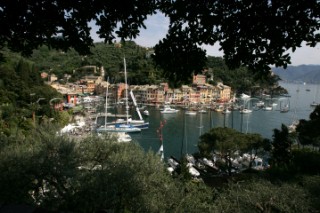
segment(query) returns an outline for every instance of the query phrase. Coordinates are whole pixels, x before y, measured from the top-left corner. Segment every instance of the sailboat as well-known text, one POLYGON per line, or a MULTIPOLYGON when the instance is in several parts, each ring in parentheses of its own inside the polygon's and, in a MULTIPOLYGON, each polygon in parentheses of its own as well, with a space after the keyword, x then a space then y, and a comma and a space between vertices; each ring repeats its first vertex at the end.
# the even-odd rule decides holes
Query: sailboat
POLYGON ((149 116, 149 111, 147 109, 143 111, 143 114, 147 116, 149 116))
MULTIPOLYGON (((115 124, 122 125, 126 124, 131 126, 134 127, 141 129, 148 129, 149 125, 149 122, 145 122, 141 115, 140 110, 138 107, 137 103, 132 90, 130 90, 130 95, 134 104, 136 111, 139 117, 139 120, 134 120, 128 116, 128 108, 129 108, 127 103, 128 99, 127 90, 127 82, 126 85, 126 120, 122 119, 119 119, 115 121, 115 124)), ((126 68, 125 70, 125 79, 126 77, 126 68)))
POLYGON ((138 120, 134 119, 128 117, 127 120, 122 119, 118 119, 113 123, 118 124, 122 124, 127 123, 135 127, 142 129, 148 129, 149 127, 149 122, 145 122, 143 118, 136 102, 136 100, 132 91, 131 89, 130 94, 132 99, 137 113, 139 117, 139 119, 138 120))
MULTIPOLYGON (((137 132, 141 132, 141 129, 133 126, 128 122, 128 116, 129 118, 128 112, 129 108, 128 104, 128 100, 126 97, 126 119, 126 123, 117 123, 110 125, 106 126, 107 121, 105 120, 105 124, 103 127, 99 127, 97 130, 97 132, 125 132, 130 133, 137 132)), ((124 57, 124 68, 125 78, 126 96, 127 98, 128 97, 127 92, 127 85, 126 66, 126 62, 124 57)), ((108 100, 107 96, 108 92, 107 93, 106 96, 106 113, 105 117, 106 119, 107 113, 107 100, 108 100)), ((108 87, 107 86, 107 90, 108 91, 108 87)))
POLYGON ((240 113, 243 114, 253 113, 252 112, 252 110, 248 108, 245 107, 246 103, 250 101, 250 98, 246 98, 248 99, 244 100, 244 106, 241 110, 240 108, 240 113))
POLYGON ((280 112, 283 113, 289 112, 290 107, 290 103, 288 98, 287 101, 285 105, 283 107, 281 101, 280 103, 280 112))
POLYGON ((125 131, 121 131, 114 126, 110 125, 107 125, 108 104, 108 88, 107 86, 106 94, 105 111, 104 121, 104 125, 96 129, 96 131, 98 134, 105 133, 109 133, 116 137, 118 142, 129 142, 132 140, 130 135, 128 135, 125 131))
POLYGON ((289 106, 287 103, 285 106, 280 109, 281 114, 282 113, 285 113, 289 111, 289 106))
POLYGON ((116 123, 115 126, 118 129, 123 132, 141 132, 141 128, 136 127, 129 123, 129 115, 128 96, 128 89, 127 78, 126 65, 126 61, 124 57, 124 65, 125 83, 125 91, 126 99, 125 103, 126 115, 126 123, 116 123))

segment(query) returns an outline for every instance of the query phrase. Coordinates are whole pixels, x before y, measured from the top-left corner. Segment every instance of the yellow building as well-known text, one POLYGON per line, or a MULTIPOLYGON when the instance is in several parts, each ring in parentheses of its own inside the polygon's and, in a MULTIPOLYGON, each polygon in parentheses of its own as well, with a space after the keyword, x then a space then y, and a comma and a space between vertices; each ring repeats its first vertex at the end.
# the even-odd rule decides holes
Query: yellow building
POLYGON ((218 87, 220 91, 220 95, 219 102, 229 102, 231 98, 231 87, 230 87, 226 85, 222 85, 224 84, 220 83, 216 86, 218 87))

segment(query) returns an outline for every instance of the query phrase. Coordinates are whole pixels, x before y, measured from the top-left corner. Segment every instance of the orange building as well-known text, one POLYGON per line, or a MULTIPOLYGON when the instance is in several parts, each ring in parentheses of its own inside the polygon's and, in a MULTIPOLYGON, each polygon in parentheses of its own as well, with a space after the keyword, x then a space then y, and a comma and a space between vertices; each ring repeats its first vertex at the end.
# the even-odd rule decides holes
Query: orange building
POLYGON ((77 103, 77 93, 67 93, 66 95, 65 93, 66 99, 68 104, 72 104, 76 105, 77 103))

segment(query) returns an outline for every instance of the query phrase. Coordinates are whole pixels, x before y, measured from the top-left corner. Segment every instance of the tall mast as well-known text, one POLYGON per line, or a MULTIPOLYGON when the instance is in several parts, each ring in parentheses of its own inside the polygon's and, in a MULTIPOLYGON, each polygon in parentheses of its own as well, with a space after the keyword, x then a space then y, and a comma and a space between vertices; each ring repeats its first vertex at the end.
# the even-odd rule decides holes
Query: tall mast
POLYGON ((107 79, 107 85, 106 94, 105 109, 105 128, 106 130, 107 120, 107 114, 108 110, 107 112, 108 102, 108 88, 109 84, 108 86, 109 76, 107 79))
POLYGON ((125 105, 126 109, 126 121, 128 125, 128 112, 129 108, 128 103, 128 92, 127 83, 127 79, 126 64, 126 60, 124 56, 124 67, 125 83, 125 89, 126 103, 126 107, 125 105))

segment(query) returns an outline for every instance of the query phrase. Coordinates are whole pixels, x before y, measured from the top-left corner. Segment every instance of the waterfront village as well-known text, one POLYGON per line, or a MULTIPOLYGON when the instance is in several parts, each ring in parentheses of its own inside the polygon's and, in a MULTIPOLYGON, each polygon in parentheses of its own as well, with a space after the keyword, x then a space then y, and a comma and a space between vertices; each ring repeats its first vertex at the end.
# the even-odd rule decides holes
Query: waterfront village
MULTIPOLYGON (((221 82, 215 86, 207 83, 206 75, 203 74, 193 75, 193 80, 192 85, 182 85, 180 88, 174 89, 169 88, 168 83, 161 83, 158 85, 128 85, 128 91, 132 90, 137 102, 150 105, 160 105, 165 103, 169 103, 175 105, 210 105, 214 103, 226 103, 230 101, 232 96, 232 91, 230 86, 225 85, 221 82)), ((62 84, 58 83, 58 78, 53 74, 43 73, 41 74, 42 78, 47 79, 49 84, 64 96, 63 102, 55 104, 55 108, 60 108, 62 104, 66 107, 73 107, 84 102, 91 102, 92 98, 90 96, 105 96, 107 86, 109 90, 108 95, 109 103, 123 103, 126 97, 125 91, 126 87, 125 83, 110 84, 109 82, 105 81, 105 72, 102 66, 100 70, 101 75, 98 76, 94 75, 88 75, 83 77, 75 83, 70 83, 62 84)))
MULTIPOLYGON (((184 85, 177 89, 169 88, 168 83, 161 83, 158 85, 126 85, 123 83, 111 84, 105 80, 104 71, 101 67, 100 76, 85 76, 75 83, 59 84, 55 75, 49 75, 46 73, 42 73, 42 77, 48 79, 48 83, 59 92, 64 95, 64 100, 54 104, 56 108, 75 108, 78 106, 84 106, 98 100, 103 101, 108 90, 108 98, 112 104, 117 104, 122 105, 126 100, 126 88, 134 93, 136 102, 146 105, 159 106, 168 104, 178 106, 196 106, 199 110, 203 106, 219 111, 218 108, 226 104, 234 101, 235 99, 230 86, 225 85, 221 82, 215 86, 207 83, 206 75, 202 74, 194 75, 192 85, 184 85)), ((200 175, 199 171, 204 171, 200 165, 207 165, 215 174, 218 170, 211 159, 200 159, 197 165, 193 156, 188 154, 187 159, 194 166, 189 166, 189 171, 192 176, 198 178, 200 175)), ((240 156, 243 162, 249 162, 253 160, 257 169, 265 168, 262 165, 262 159, 256 156, 244 157, 240 156)), ((172 156, 168 160, 168 169, 172 174, 179 166, 180 162, 172 156)), ((94 125, 96 129, 98 124, 92 124, 92 117, 88 127, 88 119, 85 123, 87 133, 92 131, 94 125)), ((79 131, 67 132, 70 130, 64 128, 66 132, 70 133, 81 138, 84 128, 79 131)), ((119 142, 124 142, 131 141, 131 137, 126 134, 126 139, 117 135, 119 142)), ((95 109, 88 109, 89 113, 95 109)), ((71 130, 72 126, 65 126, 71 130)), ((239 167, 239 162, 236 167, 239 167)), ((247 164, 245 168, 249 166, 247 164)), ((109 128, 105 126, 104 128, 109 128)))

